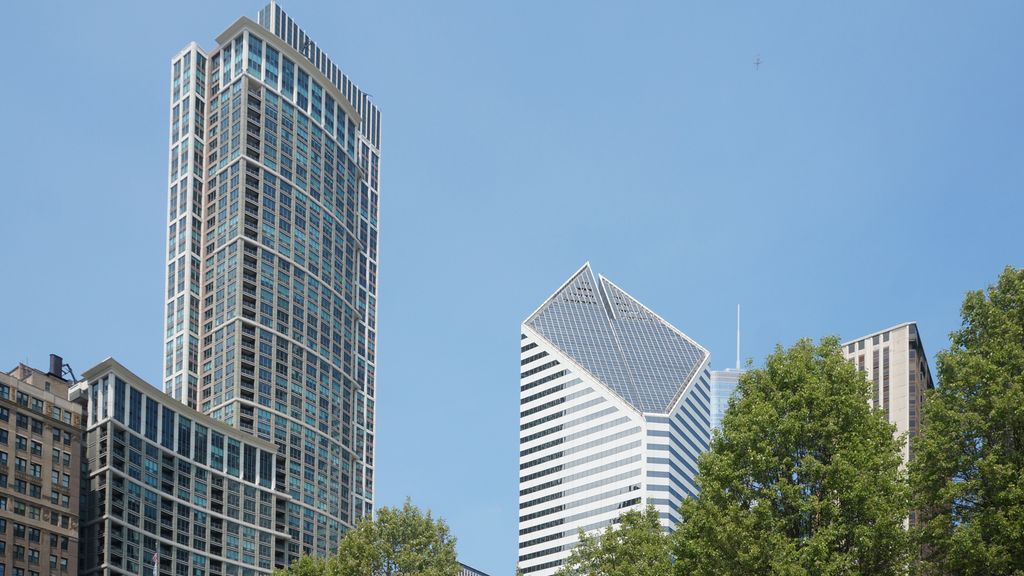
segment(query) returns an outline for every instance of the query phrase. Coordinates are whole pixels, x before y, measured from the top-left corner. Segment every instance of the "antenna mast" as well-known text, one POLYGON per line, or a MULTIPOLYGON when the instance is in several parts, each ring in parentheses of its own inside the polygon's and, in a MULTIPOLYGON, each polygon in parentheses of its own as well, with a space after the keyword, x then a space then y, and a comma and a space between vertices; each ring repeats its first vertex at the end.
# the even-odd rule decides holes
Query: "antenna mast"
POLYGON ((740 338, 741 334, 740 327, 740 304, 737 304, 737 321, 736 344, 736 369, 740 371, 740 338))

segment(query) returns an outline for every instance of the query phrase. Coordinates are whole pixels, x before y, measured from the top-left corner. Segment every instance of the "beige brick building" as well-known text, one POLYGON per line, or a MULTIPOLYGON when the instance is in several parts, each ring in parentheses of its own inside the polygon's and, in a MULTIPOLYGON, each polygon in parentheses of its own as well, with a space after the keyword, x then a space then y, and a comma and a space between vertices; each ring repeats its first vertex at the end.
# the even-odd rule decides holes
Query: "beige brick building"
POLYGON ((81 407, 68 400, 68 383, 60 375, 62 364, 59 357, 52 356, 49 374, 21 364, 8 373, 0 373, 0 574, 7 576, 76 575, 78 564, 79 492, 81 447, 81 407))
POLYGON ((925 391, 934 387, 929 365, 921 342, 916 323, 908 322, 843 343, 843 352, 847 359, 867 375, 868 380, 872 382, 872 406, 884 410, 889 422, 895 425, 897 434, 906 434, 908 440, 903 449, 904 463, 913 455, 913 441, 919 432, 921 424, 921 408, 923 404, 925 391))

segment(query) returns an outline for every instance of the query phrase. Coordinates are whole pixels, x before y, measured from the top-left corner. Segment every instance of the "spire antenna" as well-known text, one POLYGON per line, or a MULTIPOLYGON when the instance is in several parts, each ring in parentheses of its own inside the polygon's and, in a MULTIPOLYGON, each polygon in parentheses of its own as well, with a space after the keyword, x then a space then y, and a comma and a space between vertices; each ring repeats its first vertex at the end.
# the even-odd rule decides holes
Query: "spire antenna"
POLYGON ((740 321, 740 304, 737 304, 737 321, 736 344, 736 369, 740 371, 740 340, 741 336, 740 321))

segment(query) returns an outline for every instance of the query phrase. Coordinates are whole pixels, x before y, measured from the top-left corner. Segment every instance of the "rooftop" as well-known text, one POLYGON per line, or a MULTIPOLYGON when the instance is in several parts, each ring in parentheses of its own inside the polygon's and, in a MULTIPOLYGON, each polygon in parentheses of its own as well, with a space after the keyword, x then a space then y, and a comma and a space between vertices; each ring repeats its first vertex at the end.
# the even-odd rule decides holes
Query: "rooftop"
POLYGON ((646 413, 667 413, 679 399, 709 355, 705 349, 604 277, 595 278, 587 262, 523 323, 639 411, 646 413))

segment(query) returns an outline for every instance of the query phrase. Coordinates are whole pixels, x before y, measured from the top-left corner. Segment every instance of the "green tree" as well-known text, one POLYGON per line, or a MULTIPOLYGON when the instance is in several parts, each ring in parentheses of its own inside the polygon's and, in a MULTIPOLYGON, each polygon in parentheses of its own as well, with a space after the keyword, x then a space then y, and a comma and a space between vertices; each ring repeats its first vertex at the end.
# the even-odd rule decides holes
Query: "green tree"
POLYGON ((699 459, 699 496, 685 501, 681 508, 682 521, 673 536, 677 576, 758 575, 884 575, 905 573, 910 549, 904 523, 909 511, 907 481, 900 465, 902 441, 880 411, 870 409, 868 381, 842 355, 838 340, 829 336, 816 345, 806 338, 785 351, 779 346, 766 360, 765 366, 745 374, 708 452, 699 459))
POLYGON ((671 572, 671 564, 669 540, 659 520, 658 514, 652 505, 648 505, 645 511, 629 510, 620 515, 618 527, 608 526, 602 535, 589 535, 580 530, 579 543, 572 551, 562 568, 557 572, 557 576, 665 576, 671 572))
POLYGON ((992 287, 967 293, 961 309, 962 327, 951 334, 951 348, 936 356, 940 386, 926 395, 921 435, 913 442, 914 456, 910 466, 915 508, 921 511, 921 521, 915 531, 922 549, 921 569, 927 574, 974 575, 1024 575, 1024 270, 1007 267, 992 287))
POLYGON ((460 570, 456 557, 455 540, 443 519, 433 520, 430 511, 423 513, 407 499, 401 508, 383 507, 377 510, 376 518, 364 517, 342 538, 337 555, 324 559, 303 557, 286 570, 276 572, 278 576, 457 576, 460 570))

